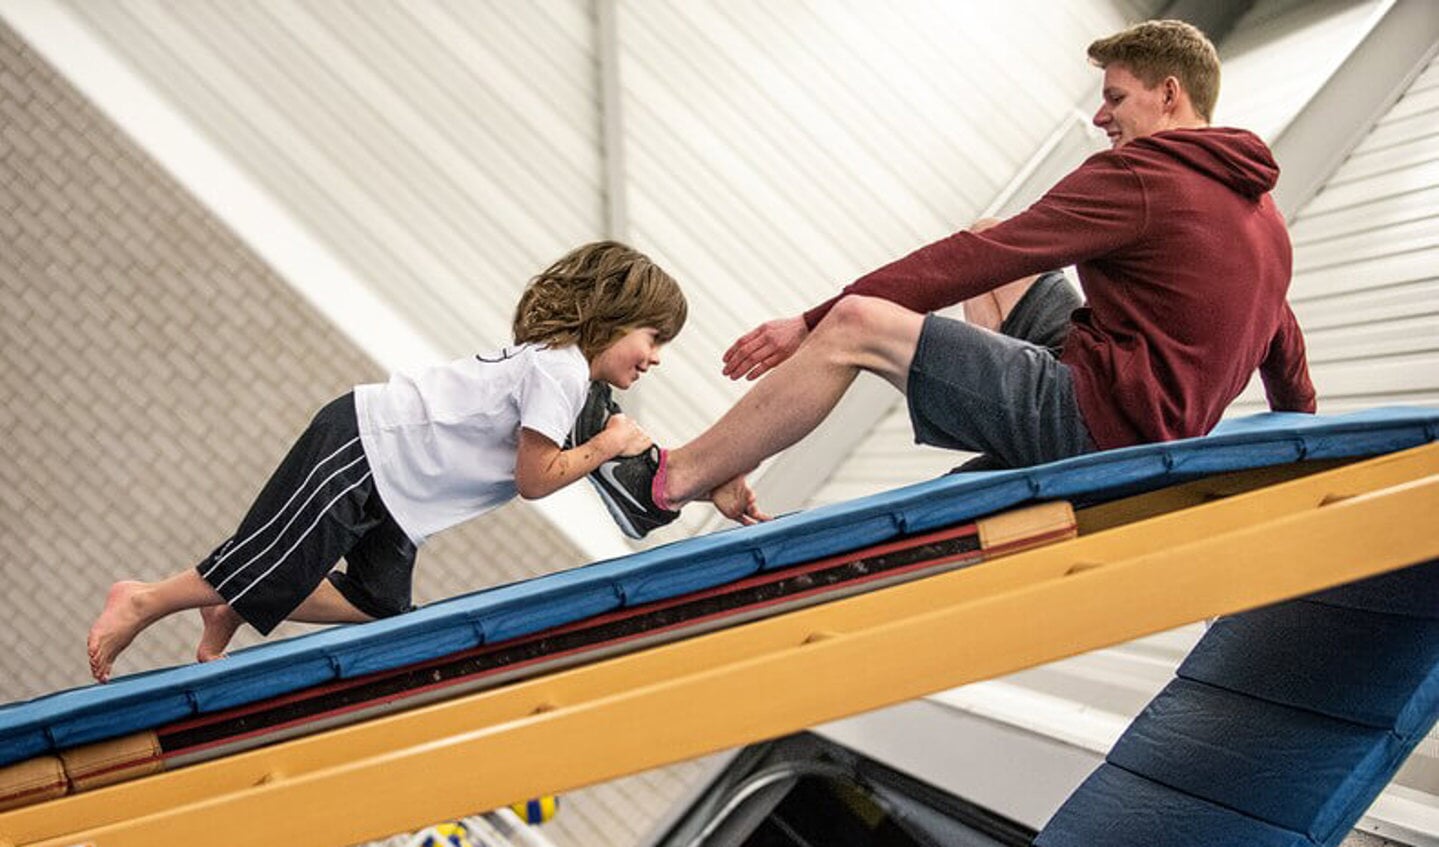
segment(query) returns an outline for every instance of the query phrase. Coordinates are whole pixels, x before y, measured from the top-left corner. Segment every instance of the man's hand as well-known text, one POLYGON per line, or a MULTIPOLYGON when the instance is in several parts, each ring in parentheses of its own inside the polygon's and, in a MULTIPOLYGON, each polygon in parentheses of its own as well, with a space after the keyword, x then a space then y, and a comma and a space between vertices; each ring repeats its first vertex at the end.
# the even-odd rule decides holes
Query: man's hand
POLYGON ((614 414, 608 420, 605 428, 597 438, 602 436, 610 441, 610 445, 617 448, 617 452, 611 455, 628 456, 637 455, 648 449, 652 443, 651 438, 630 418, 623 414, 614 414))
POLYGON ((749 380, 754 380, 789 358, 805 339, 808 331, 802 316, 768 321, 755 328, 736 341, 724 354, 723 374, 732 379, 738 379, 742 376, 749 380))
POLYGON ((708 498, 721 514, 746 526, 773 519, 758 509, 755 495, 747 483, 744 475, 739 475, 713 490, 708 498))

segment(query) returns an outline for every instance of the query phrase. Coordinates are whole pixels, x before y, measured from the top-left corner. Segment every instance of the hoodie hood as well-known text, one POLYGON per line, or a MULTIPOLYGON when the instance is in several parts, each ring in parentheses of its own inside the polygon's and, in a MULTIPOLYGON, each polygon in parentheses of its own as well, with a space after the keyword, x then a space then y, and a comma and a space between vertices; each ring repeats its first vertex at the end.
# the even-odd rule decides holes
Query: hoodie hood
POLYGON ((1132 147, 1134 153, 1156 151, 1182 162, 1188 167, 1225 185, 1242 196, 1255 199, 1272 190, 1278 180, 1279 168, 1266 144, 1258 137, 1247 130, 1218 127, 1208 127, 1199 129, 1170 130, 1135 140, 1118 152, 1125 153, 1132 147))

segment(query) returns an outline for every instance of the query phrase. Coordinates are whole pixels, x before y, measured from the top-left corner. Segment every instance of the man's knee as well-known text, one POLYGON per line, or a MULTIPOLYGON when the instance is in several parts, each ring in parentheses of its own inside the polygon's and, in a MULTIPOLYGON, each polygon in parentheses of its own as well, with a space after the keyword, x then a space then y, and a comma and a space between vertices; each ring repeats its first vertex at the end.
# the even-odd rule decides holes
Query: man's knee
POLYGON ((816 337, 827 338, 830 343, 840 346, 860 345, 881 332, 894 310, 903 310, 899 306, 881 298, 858 295, 851 295, 840 298, 816 327, 816 337))
POLYGON ((813 341, 826 347, 842 362, 890 376, 888 372, 906 368, 913 355, 924 316, 885 299, 851 294, 839 300, 816 328, 813 341))

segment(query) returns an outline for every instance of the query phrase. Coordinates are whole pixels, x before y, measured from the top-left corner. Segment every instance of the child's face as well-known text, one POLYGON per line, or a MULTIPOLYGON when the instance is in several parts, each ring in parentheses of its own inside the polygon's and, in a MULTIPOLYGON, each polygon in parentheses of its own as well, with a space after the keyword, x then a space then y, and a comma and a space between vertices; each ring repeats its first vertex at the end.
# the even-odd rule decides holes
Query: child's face
POLYGON ((590 363, 591 379, 602 380, 615 388, 627 389, 650 368, 660 364, 660 355, 663 345, 658 339, 658 330, 651 328, 639 328, 628 331, 616 341, 599 353, 590 363))

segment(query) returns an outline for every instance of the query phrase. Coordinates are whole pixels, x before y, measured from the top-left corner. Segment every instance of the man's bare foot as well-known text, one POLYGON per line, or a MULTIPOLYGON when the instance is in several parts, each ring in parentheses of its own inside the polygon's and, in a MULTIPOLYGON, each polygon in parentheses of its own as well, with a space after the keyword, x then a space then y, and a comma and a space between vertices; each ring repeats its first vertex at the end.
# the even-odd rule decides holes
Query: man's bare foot
POLYGON ((147 584, 137 581, 123 581, 114 583, 108 592, 104 608, 90 629, 87 641, 90 669, 93 677, 100 682, 107 682, 115 659, 131 642, 147 623, 140 610, 138 597, 147 584))
POLYGON ((748 484, 744 475, 739 475, 714 489, 709 497, 713 506, 726 517, 747 526, 773 518, 759 509, 755 494, 748 484))
POLYGON ((225 658, 227 646, 243 621, 227 604, 222 604, 200 607, 200 612, 204 625, 196 656, 197 660, 203 663, 225 658))

